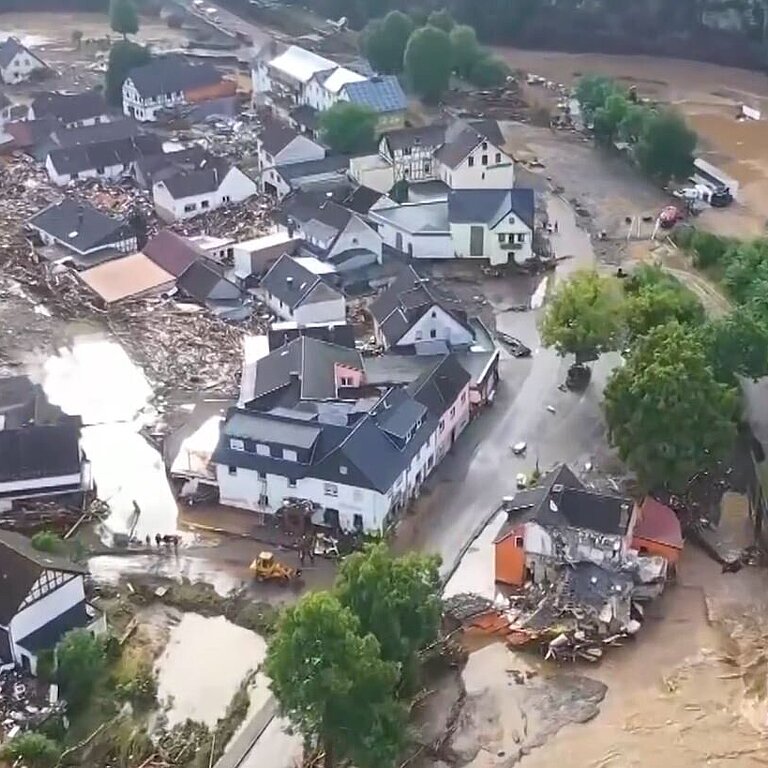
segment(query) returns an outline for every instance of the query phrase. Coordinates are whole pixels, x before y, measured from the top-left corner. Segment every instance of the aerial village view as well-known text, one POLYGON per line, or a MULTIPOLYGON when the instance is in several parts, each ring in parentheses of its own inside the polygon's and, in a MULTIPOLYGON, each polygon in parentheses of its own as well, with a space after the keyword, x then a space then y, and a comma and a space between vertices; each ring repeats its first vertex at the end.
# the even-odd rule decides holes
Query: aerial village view
POLYGON ((755 768, 768 765, 768 7, 763 0, 634 1, 482 0, 0 0, 0 768, 638 768, 755 768))

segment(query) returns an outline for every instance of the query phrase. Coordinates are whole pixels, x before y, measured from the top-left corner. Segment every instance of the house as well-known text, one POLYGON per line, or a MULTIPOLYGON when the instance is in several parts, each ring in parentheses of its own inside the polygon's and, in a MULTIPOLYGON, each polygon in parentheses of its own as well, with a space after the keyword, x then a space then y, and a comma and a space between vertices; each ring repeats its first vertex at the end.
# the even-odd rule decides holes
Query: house
POLYGON ((223 268, 207 259, 201 259, 192 263, 176 281, 177 288, 181 297, 186 297, 200 304, 204 305, 216 315, 233 319, 245 319, 249 313, 248 309, 244 305, 244 296, 239 287, 225 277, 223 268))
POLYGON ((272 323, 268 331, 268 345, 269 351, 273 351, 288 344, 293 341, 304 336, 326 342, 333 345, 346 347, 350 349, 355 349, 356 340, 353 326, 344 322, 329 324, 325 323, 303 324, 287 321, 272 323))
POLYGON ((234 95, 237 86, 233 80, 225 80, 219 72, 209 63, 195 64, 181 56, 169 55, 154 58, 150 63, 131 70, 123 84, 122 90, 124 114, 143 122, 153 122, 157 120, 159 111, 181 104, 190 104, 234 95))
POLYGON ((91 266, 136 251, 137 239, 133 226, 123 219, 108 216, 86 203, 66 198, 60 202, 52 204, 29 219, 27 225, 38 235, 48 251, 43 250, 43 256, 54 261, 73 261, 77 267, 91 266))
POLYGON ((411 266, 403 269, 391 285, 380 294, 368 308, 374 322, 374 334, 378 343, 386 349, 418 351, 422 348, 432 353, 441 351, 436 342, 443 350, 454 348, 468 347, 473 343, 475 335, 464 310, 457 301, 439 292, 429 280, 420 276, 411 266))
POLYGON ((665 558, 671 566, 676 566, 684 545, 680 522, 674 511, 669 507, 648 496, 638 505, 636 522, 633 531, 632 548, 638 551, 640 555, 660 556, 665 558))
POLYGON ((413 259, 450 259, 455 257, 448 211, 448 204, 446 198, 439 198, 416 202, 399 203, 388 197, 383 197, 370 208, 367 219, 375 226, 385 244, 413 259))
POLYGON ((276 187, 264 177, 265 172, 277 166, 283 166, 323 159, 326 154, 325 148, 321 146, 306 136, 300 134, 287 125, 275 120, 266 123, 257 140, 257 155, 260 184, 267 194, 277 195, 278 191, 276 187))
POLYGON ((175 277, 157 265, 144 254, 140 252, 103 263, 79 273, 80 279, 107 305, 129 298, 135 298, 159 295, 173 289, 175 282, 175 277))
POLYGON ((319 257, 335 266, 338 271, 349 270, 382 262, 382 238, 363 218, 323 195, 299 192, 285 199, 281 207, 279 218, 290 235, 299 235, 319 257))
POLYGON ((379 153, 393 169, 395 182, 403 180, 411 182, 438 178, 435 155, 445 140, 446 128, 445 124, 435 124, 422 127, 404 128, 384 133, 379 141, 379 153))
POLYGON ((91 90, 79 93, 70 93, 48 92, 38 94, 31 103, 30 112, 30 118, 34 120, 49 118, 66 128, 73 128, 94 125, 110 121, 109 111, 104 95, 100 91, 91 90))
POLYGON ((8 37, 0 46, 0 76, 5 84, 17 84, 28 80, 35 74, 46 72, 48 68, 44 61, 34 54, 15 37, 8 37))
POLYGON ((292 191, 329 191, 343 187, 349 187, 347 173, 351 158, 341 155, 329 155, 322 159, 278 166, 262 172, 262 181, 265 190, 273 188, 278 199, 282 199, 292 191))
POLYGON ((106 630, 104 615, 99 613, 86 602, 84 579, 87 574, 87 567, 73 562, 67 558, 34 549, 29 539, 17 533, 0 529, 0 582, 3 586, 0 592, 0 670, 17 665, 31 674, 36 674, 38 657, 41 651, 53 649, 66 632, 78 628, 84 628, 96 635, 106 630))
POLYGON ((346 302, 343 294, 326 279, 333 276, 336 271, 331 266, 311 257, 295 257, 283 255, 269 270, 260 282, 259 294, 270 309, 281 319, 303 324, 336 323, 346 323, 346 302))
POLYGON ((142 188, 151 190, 154 184, 181 171, 191 171, 201 167, 206 163, 214 161, 216 157, 200 145, 195 144, 189 147, 161 154, 155 154, 141 157, 134 163, 134 176, 137 182, 142 188))
POLYGON ((50 150, 45 162, 46 169, 52 182, 62 187, 72 181, 89 178, 117 179, 132 172, 135 161, 144 156, 162 153, 162 142, 159 137, 152 135, 137 135, 139 136, 97 142, 50 150))
POLYGON ((286 231, 280 231, 257 238, 235 243, 233 247, 234 273, 237 278, 244 281, 253 276, 261 276, 284 254, 293 255, 296 251, 301 240, 298 236, 291 235, 286 231))
POLYGON ((152 193, 155 210, 162 219, 168 222, 184 220, 219 208, 227 204, 243 202, 258 192, 257 186, 251 178, 223 158, 218 157, 209 162, 205 161, 193 170, 179 170, 174 174, 154 183, 152 193))
POLYGON ((585 562, 607 568, 620 568, 632 545, 637 512, 632 500, 588 491, 566 465, 561 465, 544 476, 536 487, 519 492, 505 505, 508 517, 494 541, 496 582, 519 586, 529 580, 555 582, 563 565, 585 562))
POLYGON ((331 71, 322 71, 315 74, 307 84, 304 95, 306 103, 317 110, 322 111, 329 109, 341 100, 341 92, 347 85, 366 81, 367 79, 364 75, 345 67, 334 65, 335 69, 331 71))
POLYGON ((477 120, 469 122, 457 121, 447 128, 444 143, 435 153, 436 167, 436 175, 453 190, 490 189, 508 190, 513 188, 515 183, 515 174, 514 161, 503 151, 504 140, 496 120, 477 120))
POLYGON ((7 502, 20 499, 39 498, 79 494, 90 487, 90 473, 80 447, 80 420, 73 418, 66 418, 55 424, 43 425, 27 425, 14 429, 0 429, 0 499, 7 502))
POLYGON ((222 263, 233 258, 234 254, 234 239, 230 238, 216 237, 209 235, 202 234, 189 237, 190 241, 203 251, 204 251, 208 258, 220 263, 222 263))
POLYGON ((532 257, 535 206, 533 189, 466 189, 450 191, 448 198, 448 219, 455 258, 476 258, 487 259, 491 265, 507 264, 511 255, 516 264, 523 264, 532 257))
POLYGON ((0 431, 15 429, 32 425, 44 426, 49 425, 55 425, 67 418, 58 406, 52 405, 48 400, 41 386, 34 383, 25 375, 19 375, 0 378, 0 431))
POLYGON ((67 149, 75 147, 92 145, 101 143, 132 139, 140 135, 140 129, 138 123, 129 119, 117 120, 79 127, 68 128, 57 122, 53 126, 47 141, 41 141, 34 147, 34 156, 43 163, 53 149, 67 149))
POLYGON ((170 230, 166 229, 160 231, 146 243, 143 249, 143 254, 164 271, 176 278, 180 277, 192 263, 206 258, 206 254, 189 239, 181 236, 170 230))
POLYGON ((382 133, 403 128, 408 105, 407 99, 397 77, 393 75, 383 75, 346 82, 339 91, 339 99, 371 109, 377 114, 378 120, 376 129, 378 133, 382 133))

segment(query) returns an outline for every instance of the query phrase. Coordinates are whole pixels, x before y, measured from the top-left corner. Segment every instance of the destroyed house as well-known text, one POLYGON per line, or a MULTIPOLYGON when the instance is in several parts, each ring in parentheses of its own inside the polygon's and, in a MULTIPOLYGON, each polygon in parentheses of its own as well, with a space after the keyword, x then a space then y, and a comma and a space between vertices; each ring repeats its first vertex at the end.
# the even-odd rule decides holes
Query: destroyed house
POLYGON ((222 157, 215 157, 211 159, 205 159, 192 170, 179 170, 153 184, 152 193, 155 210, 164 221, 173 222, 188 219, 232 203, 240 203, 257 194, 257 186, 253 180, 222 157))
POLYGON ((45 163, 51 181, 61 187, 74 180, 90 178, 116 179, 133 172, 134 163, 141 157, 162 153, 162 142, 159 137, 152 135, 139 135, 130 137, 95 142, 51 150, 45 163))
POLYGON ((209 63, 194 64, 181 56, 169 55, 154 58, 150 63, 131 70, 124 82, 122 90, 124 114, 140 121, 157 121, 159 111, 181 104, 195 103, 233 95, 235 91, 235 83, 224 79, 220 73, 209 63))
POLYGON ((496 581, 518 585, 530 579, 537 581, 555 581, 558 571, 567 563, 589 562, 602 567, 619 568, 631 546, 636 517, 635 504, 629 499, 599 493, 586 489, 565 464, 544 475, 538 486, 520 492, 504 503, 508 518, 495 539, 496 581))
POLYGON ((270 309, 282 319, 299 323, 344 323, 346 319, 346 302, 343 294, 331 284, 334 273, 333 268, 313 258, 293 257, 284 254, 271 268, 262 279, 259 286, 259 294, 270 309))
POLYGON ((16 84, 28 80, 35 73, 45 72, 48 68, 44 61, 34 54, 15 37, 9 36, 0 46, 0 76, 5 84, 16 84))
POLYGON ((412 267, 408 266, 402 270, 393 283, 380 294, 368 308, 374 322, 374 332, 377 342, 386 349, 409 350, 430 354, 441 351, 438 346, 442 346, 442 351, 470 346, 474 339, 474 331, 470 325, 465 311, 457 301, 441 292, 426 278, 422 278, 412 267))
POLYGON ((0 649, 0 670, 18 665, 31 674, 36 674, 38 657, 41 651, 53 649, 66 632, 83 627, 95 634, 106 630, 104 617, 86 602, 84 579, 87 574, 87 568, 64 557, 36 550, 27 538, 13 532, 0 530, 0 649))
POLYGON ((0 433, 0 500, 10 500, 78 494, 89 485, 87 465, 83 458, 80 446, 80 419, 69 418, 54 425, 27 425, 14 429, 3 429, 0 433))
POLYGON ((111 217, 95 209, 87 203, 70 199, 65 199, 41 211, 28 220, 27 225, 37 233, 45 247, 40 253, 50 261, 62 261, 71 260, 79 267, 91 266, 136 250, 137 240, 134 228, 125 220, 111 217))
POLYGON ((31 117, 36 120, 50 118, 66 128, 89 126, 110 121, 108 109, 103 93, 94 90, 78 93, 68 93, 48 92, 40 94, 31 102, 31 117))

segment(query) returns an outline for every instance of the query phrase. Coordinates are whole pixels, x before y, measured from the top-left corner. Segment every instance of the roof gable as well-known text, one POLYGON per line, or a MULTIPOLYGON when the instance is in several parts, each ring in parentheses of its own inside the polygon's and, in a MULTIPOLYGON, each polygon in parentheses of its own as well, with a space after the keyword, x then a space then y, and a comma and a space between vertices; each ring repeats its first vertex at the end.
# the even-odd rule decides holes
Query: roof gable
POLYGON ((26 53, 42 65, 46 66, 44 62, 30 50, 26 47, 15 37, 9 36, 0 46, 0 67, 4 68, 8 67, 19 54, 26 53))
POLYGON ((219 84, 222 79, 221 74, 209 63, 193 64, 183 57, 174 55, 157 57, 147 64, 131 70, 128 77, 142 98, 154 97, 161 94, 172 93, 219 84))
POLYGON ((165 229, 159 232, 145 244, 143 252, 146 256, 165 271, 176 277, 180 276, 190 265, 199 259, 206 258, 206 253, 194 243, 170 230, 165 229))

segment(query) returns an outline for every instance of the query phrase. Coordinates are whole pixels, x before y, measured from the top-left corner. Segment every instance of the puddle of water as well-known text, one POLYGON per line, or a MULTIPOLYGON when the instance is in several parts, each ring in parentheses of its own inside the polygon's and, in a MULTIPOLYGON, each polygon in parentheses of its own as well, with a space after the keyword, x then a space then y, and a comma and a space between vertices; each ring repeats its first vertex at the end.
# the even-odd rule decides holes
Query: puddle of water
MULTIPOLYGON (((234 625, 223 617, 205 617, 192 613, 186 613, 179 624, 172 629, 166 648, 156 665, 158 677, 158 698, 161 703, 172 702, 167 712, 169 727, 190 718, 213 726, 223 714, 245 676, 263 662, 266 652, 266 643, 263 638, 250 631, 234 625)), ((255 688, 266 684, 265 676, 258 676, 255 688)), ((252 701, 263 694, 260 690, 252 695, 252 701)))
POLYGON ((119 343, 97 335, 74 335, 70 346, 62 348, 43 363, 42 385, 49 400, 68 414, 81 416, 83 421, 82 442, 84 452, 91 464, 98 497, 110 505, 111 513, 105 524, 109 532, 132 533, 142 539, 147 535, 170 534, 176 532, 177 508, 167 480, 161 456, 138 432, 151 419, 152 411, 149 406, 152 390, 141 369, 133 363, 119 343))

